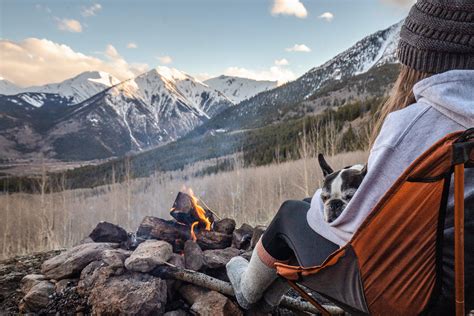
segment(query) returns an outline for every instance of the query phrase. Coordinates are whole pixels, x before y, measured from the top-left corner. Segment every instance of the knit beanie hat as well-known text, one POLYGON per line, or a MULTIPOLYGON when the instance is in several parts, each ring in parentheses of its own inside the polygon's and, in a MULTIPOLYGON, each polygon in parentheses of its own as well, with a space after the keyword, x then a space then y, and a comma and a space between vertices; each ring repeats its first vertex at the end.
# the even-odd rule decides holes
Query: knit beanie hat
POLYGON ((416 70, 429 73, 438 73, 454 69, 474 69, 474 0, 418 0, 416 4, 412 7, 401 30, 397 54, 401 63, 416 70))

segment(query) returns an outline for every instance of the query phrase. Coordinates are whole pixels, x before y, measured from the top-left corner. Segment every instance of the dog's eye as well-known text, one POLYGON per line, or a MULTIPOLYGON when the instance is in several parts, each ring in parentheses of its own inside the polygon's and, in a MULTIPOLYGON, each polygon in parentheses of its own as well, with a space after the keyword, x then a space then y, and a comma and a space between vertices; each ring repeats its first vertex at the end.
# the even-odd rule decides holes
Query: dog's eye
POLYGON ((324 203, 326 201, 330 198, 329 195, 325 194, 321 194, 321 198, 324 203))
POLYGON ((342 199, 349 200, 353 197, 353 194, 346 194, 342 197, 344 198, 342 199))

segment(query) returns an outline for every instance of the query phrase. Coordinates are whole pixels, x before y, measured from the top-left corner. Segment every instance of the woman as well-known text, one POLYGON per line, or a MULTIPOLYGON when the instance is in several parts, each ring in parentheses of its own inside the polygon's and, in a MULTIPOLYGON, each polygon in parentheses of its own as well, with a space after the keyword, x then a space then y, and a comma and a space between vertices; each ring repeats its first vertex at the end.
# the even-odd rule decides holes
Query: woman
MULTIPOLYGON (((257 245, 249 262, 239 256, 233 259, 227 264, 227 272, 236 293, 237 300, 242 307, 249 309, 257 304, 261 308, 268 310, 277 305, 288 288, 277 276, 274 267, 274 262, 285 262, 296 258, 301 266, 312 266, 321 264, 333 251, 346 244, 378 201, 408 166, 420 155, 437 141, 449 133, 474 127, 474 2, 470 0, 419 0, 412 8, 401 30, 398 54, 401 65, 401 71, 390 97, 381 110, 380 122, 375 130, 379 132, 372 146, 368 163, 368 172, 363 182, 347 207, 335 221, 328 223, 323 219, 323 208, 319 189, 314 195, 310 204, 302 201, 287 201, 282 206, 257 245)), ((467 169, 465 188, 466 294, 467 304, 473 304, 474 244, 474 174, 472 169, 467 169)), ((453 296, 453 204, 451 191, 445 230, 443 268, 445 270, 441 298, 436 309, 452 308, 453 296)))

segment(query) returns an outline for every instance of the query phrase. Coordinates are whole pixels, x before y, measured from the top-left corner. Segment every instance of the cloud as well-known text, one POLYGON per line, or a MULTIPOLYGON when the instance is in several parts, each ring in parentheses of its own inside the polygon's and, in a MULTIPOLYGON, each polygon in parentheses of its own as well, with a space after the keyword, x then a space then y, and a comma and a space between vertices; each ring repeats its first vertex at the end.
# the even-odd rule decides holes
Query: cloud
POLYGON ((97 12, 101 10, 102 8, 101 4, 96 3, 88 7, 83 7, 81 12, 82 16, 87 17, 94 16, 98 13, 97 12))
POLYGON ((299 18, 306 18, 308 14, 306 9, 304 5, 298 0, 274 0, 273 6, 271 10, 272 15, 293 15, 299 18))
POLYGON ((63 31, 73 32, 77 33, 82 32, 82 26, 80 22, 74 19, 69 19, 63 18, 65 19, 56 18, 58 28, 63 31))
POLYGON ((71 47, 45 39, 32 38, 28 38, 19 42, 7 40, 0 40, 0 50, 2 53, 2 61, 0 64, 0 74, 8 80, 22 86, 39 85, 55 82, 59 82, 72 77, 82 72, 98 70, 107 72, 122 80, 130 78, 142 73, 148 69, 148 65, 136 63, 128 63, 118 52, 113 45, 108 45, 103 53, 104 58, 98 58, 74 51, 71 47))
POLYGON ((287 59, 284 58, 280 59, 278 61, 278 59, 274 61, 274 64, 277 66, 284 66, 289 65, 289 63, 287 59))
POLYGON ((289 52, 311 52, 311 49, 307 46, 304 44, 295 44, 294 46, 284 49, 289 52))
POLYGON ((161 64, 168 65, 166 64, 171 64, 173 61, 172 57, 171 57, 167 55, 163 56, 161 56, 157 57, 157 58, 161 64))
POLYGON ((258 70, 249 69, 241 67, 228 67, 224 72, 225 75, 234 76, 253 79, 256 80, 263 80, 278 81, 279 85, 284 83, 295 79, 296 75, 289 69, 276 66, 273 66, 268 69, 258 70))
POLYGON ((127 44, 127 48, 132 49, 136 49, 138 47, 136 43, 132 42, 131 42, 127 44))
POLYGON ((118 52, 113 45, 109 44, 109 46, 108 44, 104 53, 105 55, 111 59, 115 59, 120 57, 120 56, 118 52))
POLYGON ((334 14, 330 12, 324 12, 324 13, 318 16, 318 18, 322 19, 328 22, 331 22, 334 18, 334 14))

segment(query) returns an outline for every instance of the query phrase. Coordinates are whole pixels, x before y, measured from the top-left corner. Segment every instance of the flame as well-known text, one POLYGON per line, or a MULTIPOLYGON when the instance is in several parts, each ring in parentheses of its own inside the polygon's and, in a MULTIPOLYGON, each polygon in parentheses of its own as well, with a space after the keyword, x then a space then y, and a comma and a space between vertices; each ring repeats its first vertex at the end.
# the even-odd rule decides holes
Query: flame
MULTIPOLYGON (((191 201, 194 208, 201 222, 205 223, 205 229, 208 231, 212 230, 211 229, 211 222, 207 216, 206 217, 206 212, 198 203, 199 200, 197 198, 194 194, 192 190, 192 189, 189 188, 187 194, 191 197, 191 201)), ((194 241, 198 240, 194 232, 194 229, 197 224, 199 224, 199 221, 195 221, 191 226, 191 235, 194 241)))

